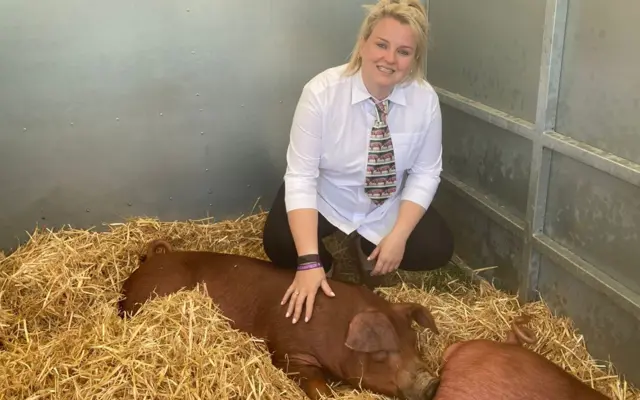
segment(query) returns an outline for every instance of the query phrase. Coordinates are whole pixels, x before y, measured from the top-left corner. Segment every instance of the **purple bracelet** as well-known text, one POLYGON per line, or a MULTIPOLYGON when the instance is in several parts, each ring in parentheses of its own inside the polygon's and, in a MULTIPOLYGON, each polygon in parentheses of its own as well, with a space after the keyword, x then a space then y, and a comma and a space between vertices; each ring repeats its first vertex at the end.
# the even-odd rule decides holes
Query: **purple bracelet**
POLYGON ((322 268, 322 264, 318 262, 308 262, 310 263, 305 263, 298 265, 297 270, 300 271, 313 269, 318 268, 322 268))

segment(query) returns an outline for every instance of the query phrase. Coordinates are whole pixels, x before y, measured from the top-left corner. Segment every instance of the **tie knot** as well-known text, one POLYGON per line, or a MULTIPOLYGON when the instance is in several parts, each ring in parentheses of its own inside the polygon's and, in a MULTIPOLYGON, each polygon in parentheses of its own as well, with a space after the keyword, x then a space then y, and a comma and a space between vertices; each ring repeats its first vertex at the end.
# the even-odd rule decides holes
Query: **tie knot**
POLYGON ((387 99, 380 102, 376 102, 375 99, 372 98, 377 110, 381 117, 385 116, 388 114, 389 106, 389 100, 387 99))
POLYGON ((372 97, 372 101, 373 101, 376 108, 376 112, 377 116, 376 121, 377 119, 378 123, 382 123, 386 124, 387 116, 389 108, 389 100, 384 100, 380 102, 376 102, 372 97))

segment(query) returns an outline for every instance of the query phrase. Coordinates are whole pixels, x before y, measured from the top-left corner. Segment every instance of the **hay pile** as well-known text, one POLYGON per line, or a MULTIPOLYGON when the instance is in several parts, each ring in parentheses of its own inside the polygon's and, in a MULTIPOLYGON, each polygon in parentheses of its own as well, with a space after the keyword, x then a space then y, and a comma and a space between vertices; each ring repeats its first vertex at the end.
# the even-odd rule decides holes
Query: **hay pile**
MULTIPOLYGON (((265 214, 259 214, 235 221, 214 222, 210 220, 166 223, 151 219, 137 219, 109 226, 110 230, 102 233, 65 228, 58 231, 36 230, 27 244, 5 258, 0 254, 0 347, 0 398, 47 399, 131 398, 240 399, 300 399, 303 393, 284 373, 272 366, 265 346, 257 339, 230 329, 226 320, 201 290, 183 292, 147 303, 136 318, 125 322, 116 315, 116 307, 121 283, 137 265, 137 257, 150 239, 168 238, 176 249, 208 250, 264 257, 261 245, 261 230, 265 214)), ((531 325, 540 339, 535 349, 614 399, 640 398, 639 391, 630 389, 607 367, 604 373, 590 358, 569 320, 553 317, 543 303, 528 304, 521 308, 516 298, 502 293, 487 285, 474 286, 445 271, 418 276, 422 289, 406 283, 378 290, 392 301, 417 301, 431 308, 441 331, 440 337, 427 332, 421 333, 421 350, 435 371, 444 347, 455 341, 480 337, 504 339, 512 318, 524 312, 534 316, 531 325)), ((379 396, 345 387, 336 387, 340 399, 384 399, 379 396)))

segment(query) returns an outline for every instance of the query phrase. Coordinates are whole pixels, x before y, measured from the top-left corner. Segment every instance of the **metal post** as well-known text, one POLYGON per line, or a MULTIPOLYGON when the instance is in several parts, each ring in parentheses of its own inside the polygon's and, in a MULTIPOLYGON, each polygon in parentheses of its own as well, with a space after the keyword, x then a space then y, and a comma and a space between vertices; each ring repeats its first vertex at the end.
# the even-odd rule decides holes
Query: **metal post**
POLYGON ((534 249, 534 237, 541 233, 543 229, 551 159, 551 152, 543 147, 543 134, 555 128, 564 41, 568 8, 568 0, 548 0, 546 4, 541 64, 534 138, 524 232, 519 295, 522 301, 536 300, 537 296, 538 275, 540 266, 540 256, 534 249))

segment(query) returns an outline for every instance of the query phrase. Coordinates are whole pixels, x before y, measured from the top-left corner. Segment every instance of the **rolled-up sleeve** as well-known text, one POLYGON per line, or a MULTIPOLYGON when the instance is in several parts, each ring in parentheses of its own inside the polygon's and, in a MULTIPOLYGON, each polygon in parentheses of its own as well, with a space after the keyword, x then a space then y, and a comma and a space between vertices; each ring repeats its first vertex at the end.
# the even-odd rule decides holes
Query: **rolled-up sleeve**
POLYGON ((420 205, 425 209, 428 209, 434 197, 441 180, 440 175, 442 168, 442 119, 440 106, 437 97, 435 98, 434 105, 430 107, 429 115, 429 119, 426 124, 426 129, 425 138, 420 149, 415 162, 408 171, 406 183, 401 195, 401 200, 409 200, 420 205))
POLYGON ((308 208, 317 209, 317 182, 319 162, 321 153, 322 123, 322 117, 318 95, 314 93, 309 82, 303 89, 295 111, 290 133, 290 141, 286 154, 287 166, 284 178, 285 184, 285 205, 287 212, 295 209, 308 208))

